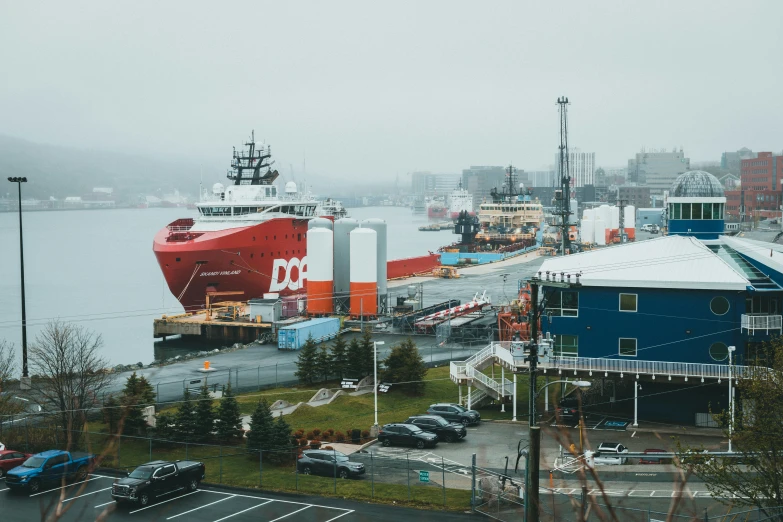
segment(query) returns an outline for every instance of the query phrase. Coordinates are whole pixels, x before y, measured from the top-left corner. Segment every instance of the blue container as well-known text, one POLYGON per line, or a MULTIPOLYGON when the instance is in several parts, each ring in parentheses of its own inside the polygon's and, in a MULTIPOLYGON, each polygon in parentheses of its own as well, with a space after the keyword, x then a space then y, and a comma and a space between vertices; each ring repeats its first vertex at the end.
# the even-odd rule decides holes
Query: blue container
POLYGON ((337 336, 340 328, 340 318, 320 318, 294 324, 281 328, 278 332, 278 349, 298 350, 302 347, 310 335, 318 343, 330 340, 337 336))

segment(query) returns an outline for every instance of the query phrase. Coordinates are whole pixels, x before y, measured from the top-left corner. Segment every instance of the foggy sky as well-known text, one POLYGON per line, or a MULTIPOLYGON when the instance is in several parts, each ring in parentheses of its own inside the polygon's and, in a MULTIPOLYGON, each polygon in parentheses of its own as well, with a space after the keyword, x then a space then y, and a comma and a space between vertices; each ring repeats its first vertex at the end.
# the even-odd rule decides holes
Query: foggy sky
POLYGON ((782 150, 783 4, 779 1, 697 1, 421 2, 239 2, 15 2, 4 0, 0 4, 0 133, 53 144, 165 156, 185 156, 212 164, 227 164, 231 145, 239 145, 254 128, 257 137, 270 143, 280 170, 288 173, 289 162, 299 171, 306 153, 307 171, 353 179, 373 173, 388 179, 414 171, 457 172, 470 165, 513 163, 530 171, 550 165, 560 141, 556 97, 569 96, 570 146, 596 153, 597 166, 623 166, 639 148, 683 147, 692 161, 719 160, 721 152, 746 146, 756 150, 782 150))

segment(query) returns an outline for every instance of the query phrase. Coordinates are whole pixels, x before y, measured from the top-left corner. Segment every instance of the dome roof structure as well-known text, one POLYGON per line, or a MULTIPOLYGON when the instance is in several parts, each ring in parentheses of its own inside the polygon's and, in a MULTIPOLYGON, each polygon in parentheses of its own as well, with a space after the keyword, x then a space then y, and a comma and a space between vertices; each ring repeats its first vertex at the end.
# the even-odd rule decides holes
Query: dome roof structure
POLYGON ((718 179, 713 175, 704 171, 695 170, 686 172, 678 176, 671 186, 670 193, 670 197, 724 197, 724 190, 722 185, 718 179))

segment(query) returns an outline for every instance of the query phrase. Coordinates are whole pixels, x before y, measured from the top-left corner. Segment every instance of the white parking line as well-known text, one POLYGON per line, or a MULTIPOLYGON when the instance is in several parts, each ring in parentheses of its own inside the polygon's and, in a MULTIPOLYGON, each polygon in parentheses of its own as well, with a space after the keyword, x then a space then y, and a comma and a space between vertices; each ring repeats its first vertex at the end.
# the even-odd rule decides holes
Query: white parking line
POLYGON ((331 522, 339 518, 354 512, 354 510, 351 510, 344 513, 326 521, 327 522, 331 522))
POLYGON ((171 498, 167 500, 160 502, 129 512, 129 514, 133 514, 147 509, 161 505, 168 502, 186 497, 200 492, 202 490, 197 490, 186 494, 171 498))
POLYGON ((232 495, 216 501, 196 508, 190 510, 173 516, 167 518, 167 520, 170 520, 178 517, 198 510, 230 499, 235 497, 235 495, 232 495))
POLYGON ((71 484, 67 484, 63 486, 56 488, 37 493, 29 495, 29 497, 33 497, 44 494, 49 492, 56 491, 60 490, 66 487, 73 486, 81 484, 102 478, 109 478, 107 477, 99 476, 95 476, 91 478, 84 481, 76 482, 71 484))
MULTIPOLYGON (((346 511, 353 511, 346 508, 340 508, 331 506, 312 504, 308 504, 301 502, 291 501, 279 499, 270 499, 263 497, 239 494, 232 494, 236 497, 243 498, 247 498, 255 500, 266 500, 283 503, 302 505, 306 505, 310 507, 316 507, 335 510, 346 511)), ((231 493, 226 493, 218 491, 214 491, 205 489, 199 491, 216 494, 227 495, 232 495, 231 493)))
POLYGON ((83 494, 75 497, 68 498, 63 500, 62 503, 64 503, 80 498, 94 494, 105 491, 111 489, 111 487, 107 488, 106 488, 88 493, 83 494))
POLYGON ((293 512, 277 518, 269 522, 275 522, 287 517, 293 515, 311 507, 310 505, 304 506, 306 507, 300 509, 293 512))
POLYGON ((0 489, 0 492, 9 490, 11 488, 3 488, 5 489, 0 489))
POLYGON ((268 501, 235 513, 217 520, 214 522, 220 522, 227 519, 246 512, 257 508, 267 504, 274 501, 270 500, 269 500, 268 501))
POLYGON ((104 506, 116 503, 116 501, 112 501, 99 505, 95 506, 95 508, 99 508, 104 506))

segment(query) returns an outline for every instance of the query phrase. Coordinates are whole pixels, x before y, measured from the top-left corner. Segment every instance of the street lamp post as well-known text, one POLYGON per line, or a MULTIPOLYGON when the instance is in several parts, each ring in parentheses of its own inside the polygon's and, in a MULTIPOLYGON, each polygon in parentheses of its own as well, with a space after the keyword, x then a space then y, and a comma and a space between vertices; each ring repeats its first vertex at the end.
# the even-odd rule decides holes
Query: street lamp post
POLYGON ((25 292, 24 262, 23 251, 23 240, 21 184, 27 182, 27 177, 8 177, 8 181, 12 183, 17 183, 18 187, 19 232, 20 244, 20 260, 21 282, 21 301, 22 323, 22 370, 21 389, 28 389, 30 384, 28 371, 27 348, 26 319, 25 292))
POLYGON ((377 431, 378 423, 378 393, 377 370, 377 345, 383 345, 386 343, 383 341, 373 341, 374 355, 374 426, 377 431))

